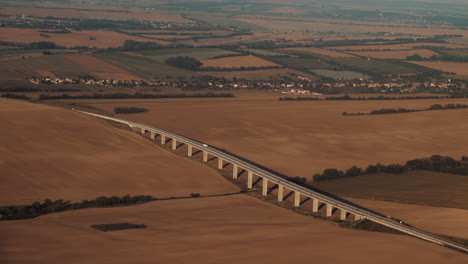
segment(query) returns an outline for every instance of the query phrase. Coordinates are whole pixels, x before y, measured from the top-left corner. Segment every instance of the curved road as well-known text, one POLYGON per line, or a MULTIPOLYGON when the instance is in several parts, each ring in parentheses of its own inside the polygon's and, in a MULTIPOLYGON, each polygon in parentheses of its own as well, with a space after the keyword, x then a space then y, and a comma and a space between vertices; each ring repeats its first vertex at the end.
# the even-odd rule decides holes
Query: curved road
POLYGON ((393 220, 373 212, 371 212, 334 198, 317 192, 304 187, 289 181, 278 175, 263 169, 249 162, 243 160, 223 151, 210 147, 204 147, 205 143, 194 140, 175 133, 153 127, 143 124, 110 117, 102 115, 71 109, 77 112, 125 124, 129 126, 138 128, 171 138, 201 150, 232 164, 238 165, 238 167, 251 172, 256 175, 276 184, 281 185, 290 190, 299 193, 304 196, 318 200, 323 203, 329 204, 336 208, 353 214, 388 227, 418 238, 457 250, 468 254, 468 248, 451 241, 413 227, 398 223, 393 220))

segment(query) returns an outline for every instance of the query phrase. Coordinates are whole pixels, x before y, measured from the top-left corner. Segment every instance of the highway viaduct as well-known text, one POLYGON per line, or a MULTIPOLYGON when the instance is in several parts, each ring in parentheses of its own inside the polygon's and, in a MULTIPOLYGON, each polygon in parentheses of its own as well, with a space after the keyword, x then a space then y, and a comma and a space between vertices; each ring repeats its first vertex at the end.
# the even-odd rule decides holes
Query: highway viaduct
POLYGON ((333 213, 333 209, 336 208, 340 211, 340 219, 345 220, 348 214, 354 215, 354 220, 366 219, 409 235, 443 246, 448 247, 468 254, 468 248, 462 245, 416 228, 401 223, 389 218, 342 200, 307 188, 290 181, 279 175, 264 169, 255 164, 198 141, 164 130, 152 127, 147 125, 89 112, 72 109, 74 111, 104 119, 127 125, 131 128, 138 131, 143 135, 149 132, 152 140, 159 136, 161 144, 166 144, 169 138, 172 143, 171 149, 176 151, 178 143, 187 144, 187 156, 192 157, 195 148, 202 152, 202 161, 207 163, 210 155, 218 159, 218 169, 223 169, 225 163, 230 163, 233 167, 232 178, 237 179, 241 168, 247 172, 247 189, 253 188, 253 175, 259 176, 262 180, 262 196, 268 195, 268 184, 271 183, 277 185, 278 191, 277 196, 278 202, 283 202, 285 190, 286 188, 294 193, 294 207, 300 207, 301 196, 312 199, 312 212, 318 212, 320 204, 325 204, 326 208, 326 216, 331 217, 333 213))

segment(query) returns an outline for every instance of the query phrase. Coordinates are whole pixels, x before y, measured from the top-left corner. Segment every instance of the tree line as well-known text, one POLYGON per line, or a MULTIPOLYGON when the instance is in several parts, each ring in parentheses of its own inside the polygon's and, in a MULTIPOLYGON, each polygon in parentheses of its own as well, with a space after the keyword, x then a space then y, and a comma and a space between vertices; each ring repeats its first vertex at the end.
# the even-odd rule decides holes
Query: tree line
POLYGON ((99 207, 110 207, 132 205, 157 200, 157 198, 155 198, 150 195, 141 195, 133 196, 127 195, 122 197, 115 196, 109 197, 102 196, 98 197, 94 200, 83 200, 82 202, 72 203, 69 201, 65 201, 61 199, 54 201, 47 199, 42 203, 38 202, 35 202, 30 205, 18 206, 12 206, 0 207, 0 220, 11 220, 33 218, 41 215, 69 210, 99 207))
POLYGON ((338 96, 321 98, 313 97, 282 97, 278 99, 281 101, 290 101, 311 100, 402 100, 423 99, 443 99, 448 97, 446 96, 402 96, 398 97, 382 96, 360 97, 352 97, 348 95, 343 95, 345 96, 338 96))
POLYGON ((375 165, 370 165, 364 169, 354 166, 344 171, 333 168, 325 169, 322 173, 318 173, 313 176, 313 181, 316 182, 332 180, 347 177, 351 177, 369 174, 386 173, 398 174, 415 170, 423 170, 447 173, 461 175, 468 175, 468 157, 464 157, 459 161, 447 156, 433 155, 432 157, 410 160, 403 165, 397 164, 383 165, 379 163, 375 165))
POLYGON ((42 94, 39 96, 39 100, 47 100, 70 99, 147 99, 172 98, 213 98, 234 97, 233 93, 218 93, 206 92, 208 93, 192 94, 186 94, 182 93, 176 94, 154 94, 136 93, 134 94, 120 93, 102 94, 98 93, 91 95, 78 95, 74 96, 66 94, 58 95, 48 95, 42 94))
POLYGON ((435 104, 428 107, 430 108, 424 109, 418 109, 420 110, 410 109, 401 108, 395 109, 387 109, 385 108, 377 110, 374 110, 370 112, 366 113, 351 113, 343 112, 342 114, 343 116, 362 115, 370 115, 391 114, 403 113, 418 112, 425 111, 440 110, 459 109, 463 109, 468 108, 468 105, 464 104, 448 104, 444 106, 440 104, 435 104))

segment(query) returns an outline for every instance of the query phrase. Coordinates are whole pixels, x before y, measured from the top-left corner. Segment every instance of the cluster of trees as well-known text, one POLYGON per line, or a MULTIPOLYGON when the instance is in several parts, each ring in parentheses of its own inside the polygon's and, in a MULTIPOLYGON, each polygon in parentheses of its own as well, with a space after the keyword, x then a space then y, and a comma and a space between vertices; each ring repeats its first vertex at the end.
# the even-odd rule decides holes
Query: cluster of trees
POLYGON ((135 229, 146 228, 147 226, 148 225, 141 224, 121 223, 116 223, 114 224, 99 224, 91 225, 91 227, 100 231, 106 232, 109 231, 116 231, 130 229, 135 229))
MULTIPOLYGON (((275 69, 284 68, 281 66, 275 66, 253 67, 246 67, 242 66, 238 68, 226 67, 202 67, 203 63, 195 58, 187 56, 180 56, 167 59, 165 62, 169 65, 192 71, 247 71, 265 69, 275 69)), ((220 58, 224 57, 239 56, 236 54, 231 55, 226 55, 220 56, 220 58)))
POLYGON ((138 99, 161 98, 214 98, 231 97, 235 96, 231 93, 220 93, 216 94, 211 92, 199 94, 186 94, 182 93, 178 94, 149 94, 141 93, 129 94, 123 93, 101 94, 97 93, 92 95, 80 95, 72 96, 67 94, 57 95, 48 95, 42 94, 39 96, 39 100, 46 100, 69 99, 133 99, 131 98, 138 99))
POLYGON ((69 201, 60 200, 54 201, 47 199, 42 203, 38 202, 34 202, 33 204, 24 206, 14 206, 0 207, 0 220, 8 220, 33 218, 41 215, 69 210, 97 207, 106 207, 130 205, 142 203, 157 200, 150 195, 143 195, 133 196, 127 195, 122 197, 113 196, 111 197, 106 197, 102 196, 97 198, 94 200, 84 200, 80 203, 72 203, 69 201))
POLYGON ((122 50, 126 51, 133 50, 142 50, 153 49, 157 49, 161 47, 161 45, 154 42, 143 42, 132 40, 126 40, 123 45, 122 50))
MULTIPOLYGON (((402 100, 423 99, 442 99, 446 97, 444 96, 404 96, 396 97, 382 96, 360 97, 352 97, 348 95, 347 95, 342 96, 326 97, 324 99, 313 97, 283 97, 279 98, 280 101, 309 100, 402 100)), ((409 111, 418 111, 416 110, 406 110, 409 111)))
POLYGON ((342 114, 343 116, 358 115, 369 115, 390 114, 403 113, 416 112, 425 111, 440 110, 457 109, 461 109, 468 108, 468 105, 460 104, 448 104, 444 106, 440 104, 435 104, 428 107, 430 108, 418 110, 401 108, 395 109, 389 109, 383 108, 385 109, 374 110, 368 113, 351 113, 343 112, 342 114))
POLYGON ((7 88, 0 88, 0 92, 38 92, 42 90, 38 89, 29 87, 9 87, 7 88))
POLYGON ((41 50, 46 49, 65 49, 65 47, 60 46, 53 42, 47 41, 42 41, 38 42, 33 42, 24 46, 25 49, 37 49, 41 50))
POLYGON ((439 104, 435 104, 431 106, 426 110, 440 110, 455 109, 459 109, 468 108, 468 105, 462 104, 448 104, 444 106, 443 106, 439 104))
POLYGON ((139 113, 148 112, 149 110, 145 108, 129 107, 118 107, 114 108, 114 113, 117 114, 135 113, 139 113))
POLYGON ((319 100, 324 100, 319 98, 313 97, 282 97, 278 99, 281 101, 300 101, 304 100, 308 101, 319 100))
POLYGON ((318 173, 313 176, 313 181, 317 182, 331 180, 346 177, 350 177, 368 174, 385 173, 391 173, 396 174, 414 170, 424 170, 448 173, 462 175, 468 175, 468 164, 461 162, 449 157, 437 155, 433 155, 432 157, 426 158, 410 160, 403 165, 398 164, 384 165, 379 163, 375 165, 371 165, 364 169, 354 166, 344 171, 333 168, 325 169, 322 173, 318 173))
POLYGON ((13 99, 26 100, 30 100, 29 96, 28 98, 27 96, 14 94, 6 93, 7 94, 2 94, 0 97, 13 99))
POLYGON ((396 97, 382 96, 362 97, 352 97, 348 95, 343 95, 345 96, 327 97, 326 96, 325 100, 403 100, 424 99, 441 99, 446 98, 443 96, 404 96, 396 97))
POLYGON ((195 71, 200 70, 200 68, 203 64, 203 63, 196 59, 192 57, 186 56, 179 56, 177 57, 170 58, 165 61, 168 65, 169 65, 177 67, 188 70, 195 71))

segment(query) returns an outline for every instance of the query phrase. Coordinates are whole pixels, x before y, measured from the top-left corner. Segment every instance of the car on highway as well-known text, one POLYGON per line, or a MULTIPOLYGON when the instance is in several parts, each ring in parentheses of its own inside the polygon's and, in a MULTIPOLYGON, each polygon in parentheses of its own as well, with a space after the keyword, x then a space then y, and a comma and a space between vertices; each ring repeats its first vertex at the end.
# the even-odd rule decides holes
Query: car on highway
POLYGON ((202 144, 203 147, 208 147, 208 145, 206 144, 202 144))

